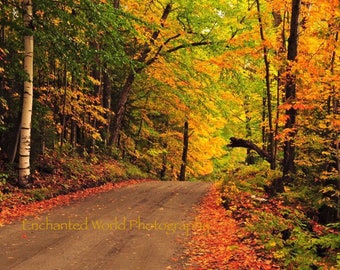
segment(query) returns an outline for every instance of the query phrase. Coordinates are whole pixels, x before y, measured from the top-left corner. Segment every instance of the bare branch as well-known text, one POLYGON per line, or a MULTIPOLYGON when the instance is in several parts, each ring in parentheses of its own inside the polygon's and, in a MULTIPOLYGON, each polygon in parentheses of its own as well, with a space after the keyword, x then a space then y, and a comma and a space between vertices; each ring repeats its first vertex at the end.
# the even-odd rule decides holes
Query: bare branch
POLYGON ((258 146, 251 141, 250 140, 246 140, 239 138, 231 137, 230 140, 231 143, 226 146, 235 148, 238 147, 249 149, 256 151, 259 155, 269 162, 271 163, 272 159, 272 157, 269 153, 258 146))

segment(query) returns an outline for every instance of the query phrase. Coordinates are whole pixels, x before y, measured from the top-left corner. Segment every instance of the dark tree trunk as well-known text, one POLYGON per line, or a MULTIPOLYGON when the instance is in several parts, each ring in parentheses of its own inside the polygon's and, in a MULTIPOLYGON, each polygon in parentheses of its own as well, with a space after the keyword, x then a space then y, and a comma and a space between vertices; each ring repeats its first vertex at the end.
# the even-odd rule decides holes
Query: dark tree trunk
POLYGON ((104 71, 103 78, 103 104, 104 108, 108 109, 107 116, 106 115, 107 123, 107 127, 105 132, 105 136, 104 140, 105 146, 106 148, 109 144, 110 140, 111 127, 112 125, 111 100, 112 84, 110 79, 109 76, 108 71, 104 71))
POLYGON ((111 140, 112 144, 118 146, 119 138, 120 133, 122 125, 125 112, 125 107, 129 97, 131 91, 132 85, 135 79, 135 75, 132 71, 127 78, 121 92, 119 97, 118 102, 113 121, 113 125, 112 136, 111 140))
MULTIPOLYGON (((99 82, 93 86, 94 91, 94 95, 96 95, 101 104, 104 108, 103 91, 103 72, 102 63, 98 55, 96 55, 94 61, 94 65, 92 68, 92 77, 99 82)), ((89 148, 90 153, 94 153, 94 152, 96 148, 96 139, 92 136, 90 143, 89 148)), ((90 46, 94 48, 95 50, 100 51, 102 50, 102 47, 99 41, 92 41, 91 43, 90 41, 90 46)), ((96 118, 94 117, 92 121, 92 126, 96 129, 98 129, 98 122, 96 118)), ((90 114, 90 118, 92 118, 90 114)))
POLYGON ((253 150, 259 154, 259 155, 270 163, 272 162, 272 156, 266 151, 249 140, 245 140, 240 138, 231 137, 230 140, 230 144, 226 145, 229 147, 235 148, 238 147, 245 148, 251 150, 253 150))
POLYGON ((76 149, 77 143, 77 125, 75 120, 71 119, 71 126, 70 139, 72 147, 72 151, 74 151, 76 149))
MULTIPOLYGON (((274 133, 273 129, 272 110, 271 96, 270 77, 270 65, 268 57, 268 49, 266 45, 263 45, 263 55, 265 67, 265 71, 266 91, 266 101, 263 105, 267 105, 268 127, 269 125, 268 141, 267 150, 272 157, 273 157, 274 153, 274 133)), ((266 41, 264 33, 263 25, 259 0, 256 0, 258 15, 259 28, 260 32, 261 41, 264 42, 266 41)), ((276 166, 275 162, 275 158, 272 158, 270 163, 271 163, 271 169, 275 169, 276 166)))
POLYGON ((189 132, 188 121, 185 121, 184 125, 183 138, 183 147, 182 158, 182 162, 180 170, 179 180, 181 181, 185 181, 186 168, 187 162, 188 149, 189 141, 189 132))
POLYGON ((64 67, 64 77, 63 75, 64 81, 64 91, 62 103, 62 118, 61 116, 62 131, 60 135, 60 140, 59 138, 60 143, 60 147, 59 149, 61 153, 63 148, 63 147, 65 139, 66 139, 66 114, 67 96, 67 67, 65 62, 64 67))
MULTIPOLYGON (((329 96, 327 103, 328 114, 332 114, 336 115, 340 112, 339 108, 340 102, 337 97, 337 94, 338 88, 336 85, 332 85, 332 91, 331 96, 329 96)), ((338 172, 337 182, 333 184, 337 187, 337 189, 338 193, 340 190, 340 141, 339 143, 340 134, 339 130, 337 130, 335 136, 335 152, 336 168, 338 172)), ((332 200, 336 200, 337 207, 329 210, 337 210, 334 212, 336 212, 335 216, 333 220, 330 220, 330 222, 335 222, 340 220, 340 197, 339 195, 335 197, 337 198, 330 196, 332 200)), ((333 75, 335 75, 335 63, 337 56, 335 49, 332 53, 331 61, 330 66, 330 70, 333 75)), ((339 32, 336 32, 334 37, 336 42, 340 41, 339 40, 339 32)))
POLYGON ((167 145, 165 142, 163 145, 164 152, 162 154, 162 168, 160 172, 160 179, 165 179, 167 168, 167 152, 166 154, 167 145))
MULTIPOLYGON (((338 173, 337 189, 339 193, 340 190, 340 144, 339 140, 340 136, 340 132, 338 130, 336 133, 336 139, 337 137, 336 144, 336 161, 338 173)), ((337 219, 340 220, 340 197, 338 194, 337 199, 337 219)), ((334 107, 334 113, 338 114, 339 112, 339 103, 338 101, 334 103, 336 104, 334 107)), ((336 35, 336 39, 338 42, 339 33, 337 33, 336 35)), ((336 91, 335 86, 333 86, 334 94, 336 91)), ((332 73, 334 73, 334 65, 332 68, 332 73)), ((335 52, 334 54, 334 59, 335 57, 335 52)))
POLYGON ((114 0, 114 7, 115 9, 119 9, 120 7, 120 0, 114 0))
MULTIPOLYGON (((282 75, 285 71, 285 67, 282 65, 279 69, 277 75, 277 79, 276 100, 276 117, 275 124, 274 137, 278 136, 279 130, 279 126, 280 110, 279 110, 281 99, 281 95, 282 97, 281 91, 284 87, 284 80, 282 80, 282 75)), ((287 12, 285 12, 283 16, 281 34, 277 42, 282 44, 277 52, 277 54, 281 60, 282 58, 282 63, 286 62, 285 61, 287 48, 286 50, 286 25, 287 15, 286 17, 287 12)), ((274 139, 274 151, 273 157, 275 160, 273 161, 276 165, 277 163, 278 145, 278 141, 274 139)), ((283 185, 283 181, 281 184, 283 185)), ((281 180, 282 182, 282 177, 281 180)))
MULTIPOLYGON (((135 79, 135 74, 138 74, 142 72, 146 66, 152 64, 157 58, 158 54, 152 58, 148 62, 147 59, 151 51, 150 47, 155 41, 159 36, 161 30, 157 30, 153 32, 153 33, 149 44, 145 44, 144 49, 141 53, 137 61, 143 65, 141 67, 131 71, 126 79, 120 94, 117 105, 113 122, 112 139, 112 143, 118 147, 119 141, 119 135, 121 130, 125 112, 125 107, 127 102, 130 95, 131 89, 135 79)), ((164 9, 161 19, 161 26, 164 26, 164 23, 168 17, 172 9, 172 4, 169 3, 164 9)), ((160 51, 162 47, 158 50, 160 51)))
MULTIPOLYGON (((266 105, 267 107, 266 103, 267 101, 265 97, 263 97, 262 100, 262 123, 265 123, 266 119, 266 105)), ((262 133, 261 131, 262 139, 262 144, 263 150, 265 150, 265 146, 267 141, 266 134, 266 128, 263 124, 262 126, 262 133)))
MULTIPOLYGON (((295 128, 296 119, 297 111, 293 108, 293 104, 296 98, 296 78, 294 74, 292 74, 291 65, 289 65, 287 71, 287 76, 285 86, 285 101, 292 105, 290 109, 286 110, 287 120, 285 126, 285 128, 289 130, 289 136, 284 143, 284 149, 283 172, 283 180, 286 182, 292 182, 295 171, 295 151, 294 138, 296 133, 295 128)), ((298 53, 298 39, 299 35, 298 33, 300 12, 301 0, 293 0, 292 5, 292 10, 290 31, 290 35, 288 41, 288 52, 287 59, 290 61, 295 61, 298 53)))
MULTIPOLYGON (((269 162, 271 165, 273 161, 273 157, 269 153, 249 140, 245 140, 240 138, 231 137, 233 138, 230 138, 230 144, 226 145, 229 147, 238 147, 245 148, 248 150, 252 150, 256 152, 263 158, 269 162)), ((284 188, 282 178, 275 178, 270 185, 266 186, 265 185, 265 190, 268 195, 273 196, 277 193, 281 193, 284 192, 284 188)))

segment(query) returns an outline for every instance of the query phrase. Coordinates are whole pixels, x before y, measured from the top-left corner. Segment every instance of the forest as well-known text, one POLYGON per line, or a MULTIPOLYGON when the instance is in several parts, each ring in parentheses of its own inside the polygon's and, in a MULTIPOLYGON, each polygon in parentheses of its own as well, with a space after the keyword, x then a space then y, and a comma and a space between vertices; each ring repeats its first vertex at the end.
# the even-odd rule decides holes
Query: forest
POLYGON ((340 193, 340 52, 339 46, 340 6, 339 0, 205 0, 201 1, 185 0, 55 0, 0 0, 0 201, 3 207, 16 203, 25 204, 122 179, 150 179, 218 182, 221 204, 238 219, 246 219, 260 242, 265 232, 257 223, 279 228, 279 232, 289 232, 288 238, 273 236, 267 249, 274 253, 275 259, 289 269, 314 269, 340 265, 339 241, 340 193), (258 196, 281 202, 291 209, 277 207, 279 213, 269 214, 259 206, 248 209, 257 213, 258 220, 245 218, 241 211, 232 208, 240 205, 244 192, 260 192, 258 196), (309 228, 310 223, 324 226, 317 232, 309 228), (303 256, 310 258, 307 268, 302 261, 303 256), (285 243, 294 237, 295 243, 285 243), (290 227, 284 227, 285 219, 290 227))

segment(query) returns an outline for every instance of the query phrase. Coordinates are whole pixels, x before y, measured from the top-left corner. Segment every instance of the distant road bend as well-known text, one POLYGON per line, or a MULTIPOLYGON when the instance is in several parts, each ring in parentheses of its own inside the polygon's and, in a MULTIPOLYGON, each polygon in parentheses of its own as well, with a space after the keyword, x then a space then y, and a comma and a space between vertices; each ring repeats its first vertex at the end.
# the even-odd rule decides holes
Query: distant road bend
POLYGON ((204 195, 208 192, 211 184, 200 182, 173 182, 150 181, 126 187, 95 195, 67 206, 56 208, 37 218, 31 218, 0 228, 0 269, 31 270, 55 270, 96 269, 133 270, 143 269, 148 270, 177 269, 172 259, 183 249, 182 245, 195 221, 193 207, 199 203, 204 195))

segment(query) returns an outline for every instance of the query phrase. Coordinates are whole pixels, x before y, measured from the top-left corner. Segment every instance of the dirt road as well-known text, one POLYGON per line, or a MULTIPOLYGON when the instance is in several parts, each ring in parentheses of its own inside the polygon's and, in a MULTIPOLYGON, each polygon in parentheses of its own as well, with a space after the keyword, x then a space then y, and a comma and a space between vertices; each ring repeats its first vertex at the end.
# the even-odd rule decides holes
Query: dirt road
POLYGON ((25 220, 0 228, 0 269, 28 270, 33 269, 53 270, 94 269, 134 270, 141 269, 153 270, 172 269, 178 269, 178 265, 173 260, 180 252, 191 226, 205 226, 194 221, 194 205, 199 203, 205 193, 209 190, 210 184, 206 183, 178 182, 165 182, 151 181, 99 194, 71 204, 71 205, 54 209, 39 217, 25 220))

